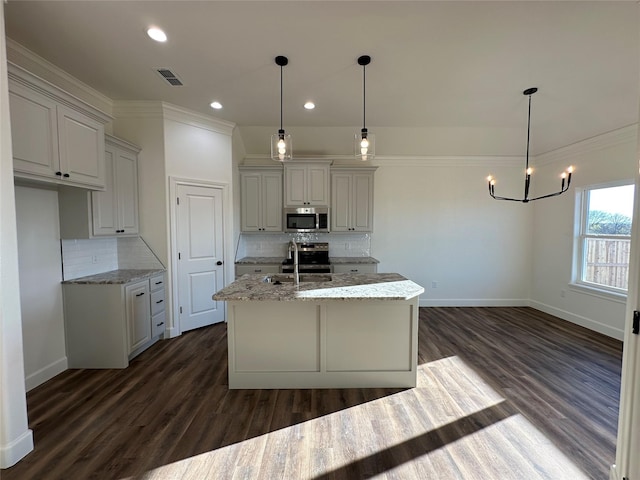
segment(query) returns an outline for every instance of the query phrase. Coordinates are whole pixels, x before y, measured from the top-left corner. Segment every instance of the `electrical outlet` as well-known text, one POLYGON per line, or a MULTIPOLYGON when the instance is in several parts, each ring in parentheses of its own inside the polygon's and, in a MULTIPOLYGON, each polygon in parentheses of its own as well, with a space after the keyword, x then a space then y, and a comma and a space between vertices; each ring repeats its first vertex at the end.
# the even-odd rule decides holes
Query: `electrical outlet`
POLYGON ((563 288, 560 293, 560 297, 564 298, 566 294, 566 292, 563 288))
POLYGON ((91 258, 93 264, 99 263, 98 262, 98 257, 97 255, 93 255, 91 258))
POLYGON ((435 281, 432 281, 431 285, 432 289, 434 289, 438 288, 439 282, 435 281))

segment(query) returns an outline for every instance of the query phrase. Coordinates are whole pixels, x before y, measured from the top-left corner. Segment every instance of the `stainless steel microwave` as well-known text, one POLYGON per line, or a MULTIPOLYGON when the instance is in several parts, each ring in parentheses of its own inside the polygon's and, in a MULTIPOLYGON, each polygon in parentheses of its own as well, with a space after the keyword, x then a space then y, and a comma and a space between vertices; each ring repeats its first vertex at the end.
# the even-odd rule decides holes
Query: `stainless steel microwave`
POLYGON ((301 232, 305 233, 316 232, 320 233, 325 232, 329 232, 329 207, 300 207, 298 208, 285 208, 283 217, 285 229, 285 232, 301 232))

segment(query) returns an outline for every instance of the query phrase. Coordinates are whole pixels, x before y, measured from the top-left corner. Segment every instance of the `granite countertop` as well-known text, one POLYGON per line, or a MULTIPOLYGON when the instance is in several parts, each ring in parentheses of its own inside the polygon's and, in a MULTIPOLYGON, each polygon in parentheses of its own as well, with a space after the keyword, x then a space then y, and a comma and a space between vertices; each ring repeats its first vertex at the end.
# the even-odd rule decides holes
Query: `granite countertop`
POLYGON ((124 284, 139 280, 143 280, 166 271, 163 269, 120 269, 97 274, 63 281, 62 284, 124 284))
POLYGON ((281 284, 268 283, 263 280, 267 277, 263 274, 246 274, 228 286, 213 295, 213 299, 217 301, 305 301, 328 300, 406 300, 417 296, 424 292, 424 288, 402 276, 396 273, 362 274, 342 273, 344 274, 330 274, 332 280, 324 282, 302 282, 298 285, 285 282, 281 284))
POLYGON ((263 264, 281 264, 285 257, 244 257, 234 262, 237 264, 246 264, 250 265, 263 264))
MULTIPOLYGON (((380 262, 373 257, 366 256, 364 257, 330 257, 330 262, 333 264, 376 264, 380 262)), ((285 257, 244 257, 234 263, 239 264, 256 265, 261 264, 281 264, 285 257)))

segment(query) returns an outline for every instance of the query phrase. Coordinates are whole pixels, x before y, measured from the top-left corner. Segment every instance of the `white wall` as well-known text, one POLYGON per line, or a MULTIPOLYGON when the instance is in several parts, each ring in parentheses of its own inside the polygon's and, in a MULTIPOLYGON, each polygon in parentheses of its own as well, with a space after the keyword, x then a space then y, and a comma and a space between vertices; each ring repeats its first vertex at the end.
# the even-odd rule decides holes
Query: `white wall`
POLYGON ((424 287, 426 292, 420 297, 420 306, 453 305, 526 305, 529 297, 529 273, 531 266, 531 238, 533 211, 530 205, 492 200, 488 193, 486 178, 490 172, 498 177, 502 194, 519 194, 509 184, 521 186, 520 175, 523 159, 497 160, 488 158, 425 158, 412 160, 380 160, 375 176, 374 219, 371 254, 380 260, 379 271, 400 273, 424 287))
POLYGON ((534 267, 532 277, 531 306, 559 317, 619 339, 623 338, 626 299, 616 299, 593 295, 571 287, 574 226, 574 213, 576 202, 576 188, 620 180, 634 180, 637 170, 637 126, 633 125, 538 157, 535 162, 540 165, 534 175, 541 180, 541 189, 549 192, 559 189, 558 175, 567 165, 574 165, 576 169, 572 182, 571 190, 559 197, 536 202, 533 228, 533 251, 534 267))
POLYGON ((15 186, 16 202, 17 228, 19 246, 19 263, 25 379, 28 391, 67 369, 68 363, 66 355, 62 287, 62 268, 60 244, 58 205, 58 191, 49 189, 15 186))
POLYGON ((18 252, 13 177, 13 162, 12 158, 6 61, 6 50, 4 28, 4 3, 0 7, 0 468, 7 468, 16 463, 33 449, 33 435, 28 425, 24 376, 23 347, 19 284, 18 252))

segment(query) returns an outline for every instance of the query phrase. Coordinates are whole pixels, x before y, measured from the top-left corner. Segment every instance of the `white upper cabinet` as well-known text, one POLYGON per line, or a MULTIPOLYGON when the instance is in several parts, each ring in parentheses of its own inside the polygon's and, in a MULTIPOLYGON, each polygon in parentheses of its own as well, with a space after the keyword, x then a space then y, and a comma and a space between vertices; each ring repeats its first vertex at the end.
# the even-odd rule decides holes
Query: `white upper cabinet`
POLYGON ((282 214, 283 203, 282 199, 283 191, 282 185, 283 173, 281 167, 239 167, 241 187, 241 228, 243 232, 282 232, 282 214))
POLYGON ((331 171, 331 232, 371 232, 373 228, 373 197, 374 173, 377 167, 365 167, 353 168, 333 167, 331 171))
POLYGON ((308 206, 328 206, 330 199, 329 189, 330 169, 330 161, 323 162, 319 161, 311 162, 286 162, 284 166, 285 189, 285 206, 289 207, 308 206))
POLYGON ((93 236, 133 235, 138 233, 138 193, 137 170, 137 156, 139 149, 133 145, 113 137, 107 136, 105 151, 105 191, 92 192, 92 212, 93 236))
POLYGON ((137 146, 123 140, 106 135, 104 161, 105 167, 105 187, 103 191, 90 191, 83 189, 58 186, 58 198, 60 218, 60 234, 62 239, 79 239, 106 236, 118 236, 137 235, 139 231, 138 224, 138 203, 137 156, 140 150, 137 146))
POLYGON ((82 187, 97 190, 103 189, 105 185, 104 152, 104 124, 110 120, 109 116, 13 64, 9 64, 9 92, 14 170, 15 176, 43 182, 82 187))

